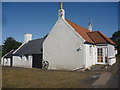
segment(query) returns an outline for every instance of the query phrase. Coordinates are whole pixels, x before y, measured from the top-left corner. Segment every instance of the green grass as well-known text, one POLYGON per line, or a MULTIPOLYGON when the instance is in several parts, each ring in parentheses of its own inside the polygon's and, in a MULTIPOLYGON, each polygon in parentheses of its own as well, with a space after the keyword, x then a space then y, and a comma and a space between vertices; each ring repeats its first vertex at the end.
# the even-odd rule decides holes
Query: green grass
POLYGON ((55 70, 57 71, 49 70, 44 70, 33 68, 29 69, 27 68, 23 68, 7 67, 3 67, 2 70, 2 87, 5 88, 90 88, 92 87, 92 83, 97 79, 90 78, 95 75, 99 75, 104 72, 108 71, 112 73, 113 74, 117 71, 119 66, 120 66, 120 57, 118 58, 117 59, 117 63, 116 63, 108 68, 109 69, 103 70, 104 69, 98 70, 94 70, 96 71, 89 70, 84 72, 76 71, 75 72, 69 71, 59 71, 55 70))
POLYGON ((5 88, 90 88, 92 84, 95 80, 96 79, 90 78, 94 75, 99 75, 102 73, 90 72, 82 72, 78 71, 74 72, 68 71, 60 71, 44 70, 39 69, 31 68, 33 69, 23 68, 6 67, 3 67, 2 80, 2 87, 5 88))

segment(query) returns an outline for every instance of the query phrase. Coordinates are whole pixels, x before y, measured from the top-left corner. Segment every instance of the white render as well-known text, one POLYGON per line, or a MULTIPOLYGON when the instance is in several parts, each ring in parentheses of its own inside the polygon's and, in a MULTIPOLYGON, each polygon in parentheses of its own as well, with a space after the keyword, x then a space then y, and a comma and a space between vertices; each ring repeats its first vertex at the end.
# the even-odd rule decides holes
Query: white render
POLYGON ((60 3, 60 10, 58 12, 58 19, 62 19, 60 18, 65 19, 65 11, 64 11, 62 3, 60 3))
POLYGON ((115 63, 116 61, 115 55, 116 55, 115 47, 113 45, 109 44, 108 47, 108 53, 109 51, 108 55, 109 61, 109 65, 111 65, 115 63))
POLYGON ((12 57, 10 58, 11 57, 7 58, 9 57, 6 58, 6 55, 12 52, 12 49, 11 51, 4 55, 1 59, 1 65, 6 66, 10 66, 12 57))
POLYGON ((5 66, 10 66, 11 60, 10 58, 1 58, 1 64, 5 66))
POLYGON ((3 65, 4 64, 3 57, 1 59, 1 65, 3 65))
POLYGON ((25 34, 24 35, 24 43, 26 43, 31 40, 32 40, 32 34, 27 33, 25 34))
POLYGON ((58 19, 62 19, 60 18, 65 19, 65 13, 64 9, 60 9, 58 12, 59 14, 58 15, 58 19))
POLYGON ((49 63, 49 67, 47 68, 52 69, 59 69, 72 70, 77 68, 81 68, 83 67, 85 63, 84 60, 85 62, 84 53, 85 55, 84 46, 84 40, 77 34, 73 28, 71 28, 67 22, 63 19, 59 19, 55 25, 52 29, 48 36, 45 40, 43 44, 43 60, 50 62, 49 63), (76 50, 81 49, 78 51, 76 50))
POLYGON ((13 56, 13 66, 16 67, 21 67, 28 68, 32 68, 32 56, 30 55, 29 54, 28 58, 25 56, 20 56, 22 57, 18 56, 13 56))
POLYGON ((85 44, 85 59, 86 57, 85 62, 86 62, 85 65, 86 68, 92 67, 91 66, 96 64, 97 56, 97 49, 95 45, 85 44))

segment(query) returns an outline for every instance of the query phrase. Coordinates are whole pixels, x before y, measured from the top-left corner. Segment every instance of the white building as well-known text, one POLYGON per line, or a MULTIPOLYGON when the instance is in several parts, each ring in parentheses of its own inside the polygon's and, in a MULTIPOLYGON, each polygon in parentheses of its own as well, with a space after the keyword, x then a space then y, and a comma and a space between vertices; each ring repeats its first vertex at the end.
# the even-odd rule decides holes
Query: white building
POLYGON ((9 53, 4 56, 2 58, 2 65, 7 66, 22 67, 29 68, 33 68, 31 67, 36 68, 42 68, 42 45, 45 38, 45 37, 43 38, 32 40, 32 35, 27 33, 24 35, 24 41, 22 45, 16 50, 9 55, 10 56, 8 59, 8 56, 9 53), (9 59, 9 61, 7 65, 6 60, 8 61, 9 59), (10 59, 12 60, 10 62, 9 58, 10 59), (12 63, 11 66, 9 63, 12 63), (7 55, 7 57, 5 56, 7 55))
POLYGON ((115 43, 104 35, 98 31, 92 31, 92 25, 89 23, 88 29, 86 29, 66 19, 65 18, 65 12, 62 7, 62 3, 60 6, 60 10, 58 12, 58 19, 56 23, 43 43, 43 60, 48 61, 49 63, 49 69, 58 69, 72 70, 85 67, 87 68, 93 65, 98 64, 107 64, 111 65, 115 63, 116 62, 115 55, 115 49, 114 47, 115 43))
POLYGON ((13 57, 12 56, 14 51, 16 50, 11 50, 11 51, 4 55, 1 59, 1 64, 4 66, 14 66, 12 65, 13 57))
POLYGON ((28 34, 25 34, 25 40, 24 42, 17 50, 13 52, 14 56, 12 57, 13 59, 12 66, 18 67, 22 67, 33 68, 31 67, 39 68, 48 67, 48 69, 65 70, 73 70, 83 68, 88 68, 96 64, 104 64, 111 65, 115 63, 116 62, 115 53, 116 55, 115 46, 114 48, 115 43, 100 32, 98 31, 92 31, 92 26, 90 22, 87 29, 86 29, 70 21, 65 18, 65 12, 63 8, 62 7, 62 2, 60 5, 60 9, 58 12, 58 19, 56 23, 50 32, 47 37, 41 39, 33 40, 32 39, 32 35, 28 34))

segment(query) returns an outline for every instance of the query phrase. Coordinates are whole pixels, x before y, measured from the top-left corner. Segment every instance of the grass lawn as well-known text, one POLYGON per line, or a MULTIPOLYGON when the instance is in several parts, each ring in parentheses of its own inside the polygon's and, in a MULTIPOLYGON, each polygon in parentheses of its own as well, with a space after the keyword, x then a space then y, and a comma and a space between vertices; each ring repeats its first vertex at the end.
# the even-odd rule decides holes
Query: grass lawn
POLYGON ((2 87, 5 88, 90 88, 92 84, 97 78, 93 78, 92 76, 99 75, 102 73, 100 72, 91 72, 87 71, 83 72, 77 71, 74 72, 70 71, 60 71, 44 70, 32 68, 31 69, 25 68, 6 67, 3 67, 2 74, 2 87))
MULTIPOLYGON (((99 78, 92 78, 95 76, 100 76, 100 74, 107 71, 108 72, 110 72, 114 74, 118 69, 118 68, 120 65, 120 57, 118 58, 117 59, 117 63, 116 63, 105 70, 106 69, 97 69, 96 71, 96 68, 92 70, 83 72, 79 71, 73 71, 75 72, 69 71, 58 71, 48 70, 44 70, 33 68, 23 68, 7 67, 2 67, 2 87, 5 88, 91 88, 94 81, 98 79, 99 78)), ((99 65, 96 66, 99 67, 99 65)))

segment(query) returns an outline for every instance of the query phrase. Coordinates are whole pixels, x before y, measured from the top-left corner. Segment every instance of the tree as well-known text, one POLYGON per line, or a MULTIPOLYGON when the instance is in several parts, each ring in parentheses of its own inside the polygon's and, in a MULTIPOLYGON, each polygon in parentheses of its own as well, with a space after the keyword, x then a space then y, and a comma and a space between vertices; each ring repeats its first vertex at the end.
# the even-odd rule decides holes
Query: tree
POLYGON ((111 38, 116 44, 116 47, 118 51, 118 55, 120 55, 120 30, 119 30, 115 32, 114 32, 111 38))
POLYGON ((21 43, 17 41, 13 38, 11 37, 7 37, 2 46, 2 56, 7 53, 11 51, 12 49, 16 49, 23 43, 21 43))

